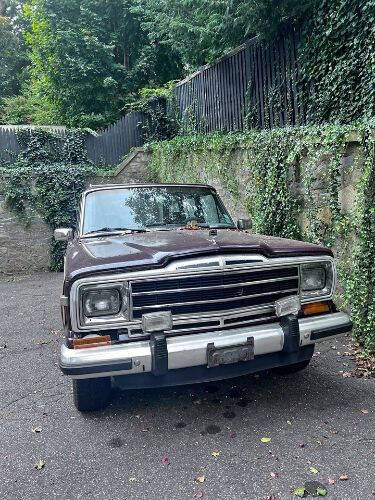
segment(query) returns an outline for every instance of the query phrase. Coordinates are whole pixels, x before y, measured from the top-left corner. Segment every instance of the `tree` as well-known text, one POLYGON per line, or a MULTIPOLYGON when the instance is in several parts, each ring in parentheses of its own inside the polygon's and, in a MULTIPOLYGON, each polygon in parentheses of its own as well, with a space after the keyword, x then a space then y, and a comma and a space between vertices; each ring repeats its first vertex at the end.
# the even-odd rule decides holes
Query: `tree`
MULTIPOLYGON (((0 100, 19 93, 25 76, 24 68, 28 65, 28 59, 26 49, 23 39, 22 34, 18 29, 18 25, 14 18, 10 15, 12 12, 10 8, 11 6, 3 0, 0 0, 0 100)), ((15 7, 12 3, 12 9, 15 7)))
POLYGON ((59 116, 61 123, 72 126, 91 126, 97 128, 117 119, 128 95, 145 85, 162 83, 181 75, 181 65, 177 56, 166 47, 149 38, 141 29, 138 15, 130 10, 131 0, 59 0, 31 0, 26 6, 26 11, 31 23, 31 30, 27 35, 27 41, 30 47, 32 64, 31 72, 32 80, 31 88, 34 95, 45 95, 59 116))
POLYGON ((143 28, 151 38, 159 38, 167 45, 176 49, 186 66, 188 71, 212 60, 240 44, 250 37, 258 35, 265 39, 271 39, 276 37, 286 30, 300 22, 312 8, 318 0, 263 0, 135 0, 136 5, 132 10, 141 15, 143 28))

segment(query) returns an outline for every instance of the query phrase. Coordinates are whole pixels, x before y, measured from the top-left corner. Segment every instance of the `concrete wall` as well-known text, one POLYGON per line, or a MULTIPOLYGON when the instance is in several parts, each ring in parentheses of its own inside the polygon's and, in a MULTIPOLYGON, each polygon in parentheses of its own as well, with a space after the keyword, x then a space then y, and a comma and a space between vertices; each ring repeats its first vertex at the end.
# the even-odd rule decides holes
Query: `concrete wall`
MULTIPOLYGON (((28 225, 20 221, 15 214, 7 209, 0 188, 0 275, 11 275, 17 273, 26 273, 36 271, 47 271, 49 266, 49 249, 52 232, 49 226, 44 223, 39 216, 35 215, 28 225)), ((88 184, 111 184, 134 183, 150 182, 150 175, 147 168, 148 159, 142 150, 137 149, 109 175, 99 176, 89 180, 88 184)))

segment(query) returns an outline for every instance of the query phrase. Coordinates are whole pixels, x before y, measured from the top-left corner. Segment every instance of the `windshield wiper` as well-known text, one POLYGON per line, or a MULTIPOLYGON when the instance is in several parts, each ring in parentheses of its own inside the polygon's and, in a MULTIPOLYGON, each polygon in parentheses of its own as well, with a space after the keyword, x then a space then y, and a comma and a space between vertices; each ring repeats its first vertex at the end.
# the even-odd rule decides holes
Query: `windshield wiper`
POLYGON ((93 230, 88 232, 83 235, 84 237, 87 236, 93 235, 99 233, 103 233, 120 234, 124 232, 135 232, 142 233, 147 232, 147 229, 143 228, 133 228, 113 227, 104 227, 99 229, 93 230))

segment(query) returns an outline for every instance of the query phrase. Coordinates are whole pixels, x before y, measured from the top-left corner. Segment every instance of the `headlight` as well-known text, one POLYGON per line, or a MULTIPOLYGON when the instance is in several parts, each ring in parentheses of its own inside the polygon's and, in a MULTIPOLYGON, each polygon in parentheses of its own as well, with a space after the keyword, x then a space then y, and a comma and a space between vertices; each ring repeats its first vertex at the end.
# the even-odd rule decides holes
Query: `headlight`
POLYGON ((325 269, 321 267, 317 267, 313 268, 302 268, 302 290, 307 291, 320 290, 324 288, 326 283, 326 276, 325 269))
POLYGON ((121 298, 119 290, 115 289, 96 289, 94 290, 84 291, 82 295, 82 300, 83 312, 86 317, 106 316, 118 314, 121 308, 121 298))
POLYGON ((308 297, 329 295, 333 292, 334 278, 334 270, 331 262, 323 262, 321 263, 302 264, 301 269, 301 287, 302 297, 308 297))

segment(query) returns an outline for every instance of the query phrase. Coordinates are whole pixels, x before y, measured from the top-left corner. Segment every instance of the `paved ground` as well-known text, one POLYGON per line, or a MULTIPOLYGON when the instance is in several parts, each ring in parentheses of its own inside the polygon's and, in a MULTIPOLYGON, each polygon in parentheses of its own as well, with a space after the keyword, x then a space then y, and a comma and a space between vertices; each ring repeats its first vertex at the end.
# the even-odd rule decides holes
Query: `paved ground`
POLYGON ((329 499, 375 499, 375 381, 344 377, 338 372, 350 370, 351 362, 343 354, 349 341, 321 344, 320 352, 306 371, 296 375, 280 378, 265 374, 213 384, 118 394, 107 411, 82 416, 73 407, 70 381, 59 373, 56 361, 56 354, 61 335, 58 305, 62 276, 58 274, 40 274, 9 282, 0 282, 0 411, 1 424, 0 469, 0 499, 7 499, 141 499, 232 499, 294 498, 290 490, 316 480, 326 485, 329 499), (46 462, 43 470, 35 470, 34 465, 39 460, 46 462), (261 443, 261 437, 271 437, 270 443, 261 443), (198 476, 206 477, 203 483, 194 482, 198 476), (338 480, 341 475, 349 476, 347 480, 338 480), (37 427, 42 429, 38 434, 31 430, 37 427), (317 475, 310 471, 310 467, 318 469, 317 475))

